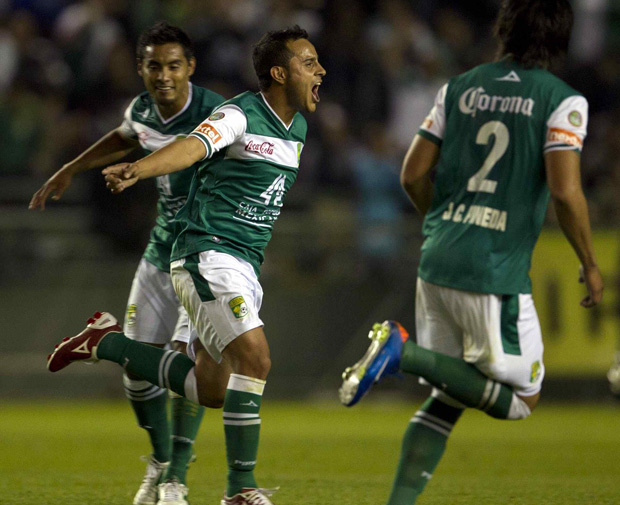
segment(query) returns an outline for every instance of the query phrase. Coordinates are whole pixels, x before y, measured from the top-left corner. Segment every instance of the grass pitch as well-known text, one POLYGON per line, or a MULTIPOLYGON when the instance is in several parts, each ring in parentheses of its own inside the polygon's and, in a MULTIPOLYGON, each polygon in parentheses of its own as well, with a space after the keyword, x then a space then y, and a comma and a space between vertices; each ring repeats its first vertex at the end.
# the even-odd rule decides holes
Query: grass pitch
MULTIPOLYGON (((456 426, 444 457, 422 497, 417 502, 421 505, 521 505, 542 504, 581 505, 585 503, 600 505, 620 503, 620 406, 557 406, 542 404, 530 419, 518 422, 496 421, 476 411, 467 412, 456 426)), ((138 457, 149 452, 146 434, 136 427, 131 409, 125 402, 9 404, 5 401, 0 409, 0 504, 130 505, 145 469, 138 457)), ((383 505, 387 499, 398 458, 401 437, 408 422, 418 405, 401 403, 363 404, 348 410, 337 405, 308 405, 265 401, 261 413, 263 419, 257 476, 262 487, 282 486, 273 499, 277 505, 383 505)), ((191 505, 218 505, 225 486, 225 456, 220 411, 207 411, 196 445, 198 460, 191 466, 188 476, 191 505)))

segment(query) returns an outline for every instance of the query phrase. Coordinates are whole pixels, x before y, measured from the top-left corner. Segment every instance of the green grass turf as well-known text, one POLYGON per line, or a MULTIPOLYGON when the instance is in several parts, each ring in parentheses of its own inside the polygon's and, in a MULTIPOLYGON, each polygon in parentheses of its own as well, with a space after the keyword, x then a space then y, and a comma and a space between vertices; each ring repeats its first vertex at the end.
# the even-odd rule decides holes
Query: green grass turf
MULTIPOLYGON (((445 456, 418 505, 469 505, 620 504, 620 409, 616 406, 558 406, 542 404, 530 419, 518 422, 496 421, 474 410, 466 413, 455 429, 445 456)), ((141 479, 144 465, 137 457, 148 452, 147 436, 137 428, 128 404, 116 402, 12 404, 4 401, 0 413, 0 505, 84 504, 129 505, 141 479)), ((398 458, 401 435, 416 406, 400 403, 362 404, 349 410, 334 404, 307 405, 265 401, 262 409, 263 425, 257 477, 263 487, 282 486, 274 498, 276 505, 383 505, 387 497, 398 458)), ((196 447, 198 458, 188 473, 191 505, 218 505, 225 485, 225 459, 220 412, 207 411, 196 447)))

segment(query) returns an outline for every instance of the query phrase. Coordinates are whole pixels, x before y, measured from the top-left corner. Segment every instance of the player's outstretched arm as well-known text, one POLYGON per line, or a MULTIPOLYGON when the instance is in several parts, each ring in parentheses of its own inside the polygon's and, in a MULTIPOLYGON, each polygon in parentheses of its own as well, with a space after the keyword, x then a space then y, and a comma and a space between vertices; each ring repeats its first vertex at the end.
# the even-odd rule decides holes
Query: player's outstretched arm
POLYGON ((51 200, 58 200, 70 185, 72 178, 75 174, 92 168, 104 166, 120 159, 135 149, 139 145, 137 141, 125 137, 119 133, 118 128, 107 134, 73 160, 65 165, 53 175, 34 194, 29 205, 30 210, 39 209, 44 211, 47 198, 51 196, 51 200))
POLYGON ((597 304, 601 301, 604 287, 602 277, 597 264, 592 242, 592 237, 587 203, 581 186, 580 169, 580 157, 575 151, 558 150, 545 153, 545 164, 548 184, 560 226, 565 235, 581 261, 580 280, 585 283, 588 295, 581 301, 581 305, 588 308, 597 304))
POLYGON ((188 137, 172 143, 131 164, 121 164, 108 167, 101 172, 105 175, 106 185, 113 193, 119 193, 131 186, 141 179, 160 176, 182 170, 205 158, 206 148, 200 140, 194 137, 188 137))
POLYGON ((430 177, 430 170, 436 163, 439 157, 440 149, 438 145, 417 134, 411 144, 403 162, 400 178, 401 185, 412 202, 418 211, 424 216, 430 208, 433 197, 433 186, 430 177))

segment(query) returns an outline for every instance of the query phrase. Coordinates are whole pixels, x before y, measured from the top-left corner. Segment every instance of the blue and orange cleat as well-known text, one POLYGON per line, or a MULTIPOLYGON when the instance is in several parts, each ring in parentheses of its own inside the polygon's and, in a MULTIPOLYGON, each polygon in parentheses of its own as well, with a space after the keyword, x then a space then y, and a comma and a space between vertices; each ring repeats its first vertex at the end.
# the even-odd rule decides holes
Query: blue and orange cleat
POLYGON ((368 336, 371 340, 371 344, 362 358, 352 366, 345 369, 342 375, 343 382, 339 392, 340 401, 345 406, 349 407, 355 405, 368 391, 373 384, 378 382, 384 377, 398 375, 401 351, 403 344, 409 336, 404 327, 397 322, 387 320, 382 323, 375 323, 368 336))

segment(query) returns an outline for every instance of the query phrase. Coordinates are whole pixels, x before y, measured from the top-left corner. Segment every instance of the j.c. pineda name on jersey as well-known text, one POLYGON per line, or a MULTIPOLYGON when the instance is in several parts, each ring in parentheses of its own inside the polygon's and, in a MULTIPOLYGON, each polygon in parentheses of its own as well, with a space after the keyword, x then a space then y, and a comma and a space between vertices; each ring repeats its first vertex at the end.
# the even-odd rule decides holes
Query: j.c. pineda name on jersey
POLYGON ((477 111, 483 111, 507 113, 520 114, 531 117, 535 102, 532 98, 524 98, 520 96, 508 96, 488 95, 482 87, 469 87, 461 96, 459 100, 459 110, 464 114, 475 116, 477 111))
POLYGON ((455 223, 469 224, 485 228, 505 232, 507 219, 507 212, 490 207, 478 205, 470 205, 469 207, 465 204, 460 204, 455 208, 454 202, 450 202, 447 210, 442 213, 442 220, 447 221, 451 221, 455 223))

